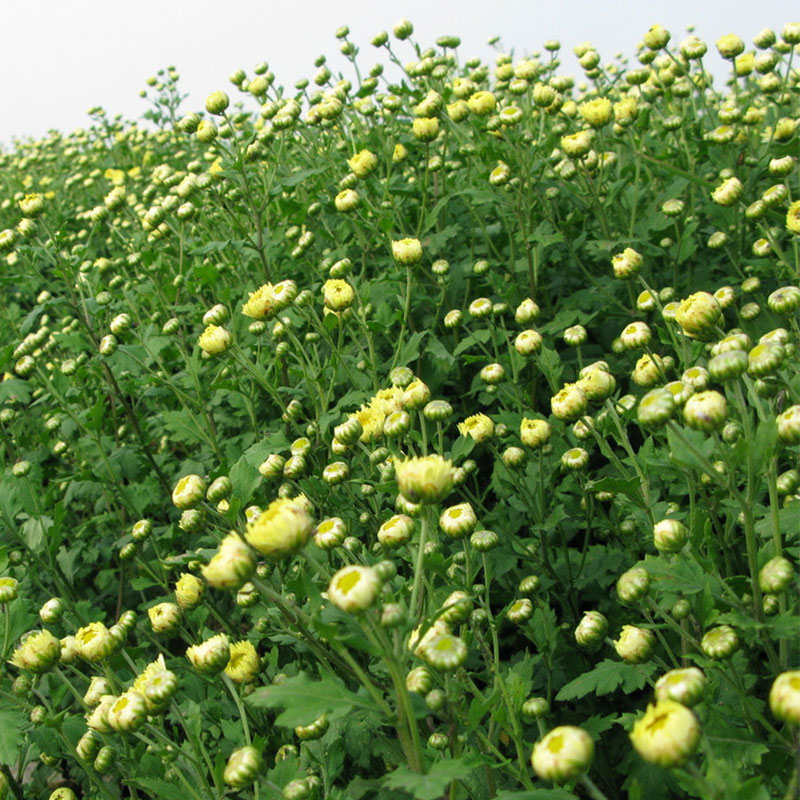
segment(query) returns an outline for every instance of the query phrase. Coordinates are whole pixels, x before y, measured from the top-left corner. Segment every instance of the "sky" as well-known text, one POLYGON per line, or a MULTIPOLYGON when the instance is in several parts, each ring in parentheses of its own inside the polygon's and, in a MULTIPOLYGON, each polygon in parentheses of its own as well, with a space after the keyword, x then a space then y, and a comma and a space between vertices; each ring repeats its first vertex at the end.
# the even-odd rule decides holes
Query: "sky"
MULTIPOLYGON (((414 38, 425 48, 444 33, 461 37, 460 58, 494 59, 494 52, 486 43, 489 36, 500 35, 502 51, 521 56, 537 51, 547 39, 559 39, 563 45, 562 70, 580 76, 571 51, 576 44, 589 40, 607 62, 619 51, 633 58, 636 44, 651 24, 658 23, 670 30, 676 43, 685 37, 688 24, 709 44, 709 68, 723 68, 712 43, 720 36, 734 31, 750 45, 754 35, 766 26, 779 31, 785 22, 800 20, 800 11, 790 19, 790 3, 784 0, 673 0, 656 4, 648 0, 449 0, 283 0, 24 0, 1 0, 4 35, 0 55, 0 145, 7 148, 15 137, 42 137, 51 127, 66 132, 91 124, 86 110, 99 104, 109 113, 137 120, 149 105, 138 95, 148 77, 163 67, 174 64, 181 76, 179 87, 190 96, 181 110, 202 110, 205 96, 218 88, 235 94, 226 77, 239 67, 251 75, 255 63, 267 61, 279 84, 291 87, 298 78, 314 76, 316 56, 325 54, 334 73, 347 67, 334 34, 339 25, 348 25, 364 71, 382 58, 369 42, 378 31, 390 29, 402 17, 415 24, 414 38)), ((414 59, 409 43, 397 43, 396 51, 403 62, 414 59)))

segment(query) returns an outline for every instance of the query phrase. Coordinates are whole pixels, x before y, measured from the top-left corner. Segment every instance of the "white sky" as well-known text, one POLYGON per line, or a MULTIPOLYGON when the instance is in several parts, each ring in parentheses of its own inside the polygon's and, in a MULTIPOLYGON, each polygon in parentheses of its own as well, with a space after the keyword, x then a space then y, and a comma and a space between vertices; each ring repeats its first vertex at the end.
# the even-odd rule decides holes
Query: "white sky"
MULTIPOLYGON (((689 23, 709 45, 709 66, 718 58, 712 42, 721 35, 734 31, 748 43, 766 25, 778 31, 785 22, 800 19, 800 9, 785 0, 674 0, 656 3, 646 0, 423 0, 285 0, 102 0, 1 0, 3 40, 0 50, 0 144, 7 146, 14 137, 43 136, 50 127, 66 131, 88 124, 87 109, 96 105, 129 118, 138 118, 148 106, 138 95, 147 77, 166 65, 175 65, 181 76, 180 87, 191 95, 181 110, 202 109, 205 96, 218 88, 236 94, 226 77, 239 66, 251 75, 254 64, 266 59, 280 84, 290 87, 297 79, 314 75, 313 60, 325 53, 334 72, 345 65, 333 32, 343 23, 351 28, 351 40, 360 47, 362 72, 381 58, 369 43, 373 35, 405 16, 415 24, 415 39, 427 47, 441 34, 461 36, 460 58, 493 57, 485 39, 500 34, 504 50, 520 55, 540 49, 545 40, 554 38, 562 41, 562 64, 578 76, 571 54, 572 46, 589 39, 606 62, 619 50, 633 58, 636 43, 651 24, 660 23, 680 42, 689 23)), ((396 51, 403 62, 414 58, 408 43, 397 43, 396 51)))

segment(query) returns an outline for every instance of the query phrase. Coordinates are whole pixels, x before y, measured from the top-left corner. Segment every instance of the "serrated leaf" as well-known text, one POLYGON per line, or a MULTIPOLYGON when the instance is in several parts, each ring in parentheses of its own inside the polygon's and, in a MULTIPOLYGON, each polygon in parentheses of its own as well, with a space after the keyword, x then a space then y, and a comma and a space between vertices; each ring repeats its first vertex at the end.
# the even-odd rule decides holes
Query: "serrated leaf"
POLYGON ((484 328, 475 331, 462 339, 453 351, 453 356, 457 356, 463 353, 472 347, 476 343, 484 343, 488 342, 491 336, 491 331, 484 328))
POLYGON ((708 458, 713 450, 714 443, 713 439, 707 437, 701 432, 685 428, 681 429, 682 438, 670 427, 667 431, 667 435, 671 459, 680 466, 686 467, 697 470, 702 473, 706 472, 703 460, 694 451, 698 451, 708 458), (688 448, 682 439, 688 439, 693 449, 688 448))
POLYGON ((271 708, 282 707, 286 709, 276 717, 276 724, 286 727, 292 727, 309 724, 323 714, 328 714, 332 721, 350 712, 354 707, 372 711, 378 711, 377 706, 368 696, 355 693, 347 689, 342 682, 331 677, 316 681, 309 678, 302 672, 278 685, 262 687, 256 690, 246 698, 247 702, 256 707, 271 708))
POLYGON ((19 712, 11 710, 0 710, 0 762, 6 764, 14 764, 18 758, 20 745, 23 739, 23 727, 25 723, 25 716, 19 712))
POLYGON ((599 695, 604 695, 620 689, 626 694, 639 690, 645 685, 647 679, 655 670, 655 665, 649 664, 634 665, 606 659, 590 671, 583 674, 563 686, 556 696, 556 700, 562 701, 580 698, 592 693, 599 695))
POLYGON ((564 789, 553 788, 555 789, 540 789, 532 791, 524 791, 518 792, 508 791, 500 792, 495 796, 495 800, 576 800, 577 796, 564 789))
POLYGON ((166 798, 169 800, 186 800, 185 789, 158 778, 140 777, 133 779, 140 787, 151 792, 153 796, 166 798))
POLYGON ((444 759, 434 764, 426 774, 414 772, 407 766, 401 766, 385 776, 383 784, 389 788, 402 790, 413 796, 417 800, 437 800, 453 781, 465 779, 469 774, 482 761, 467 757, 455 759, 444 759))
POLYGON ((405 366, 419 357, 420 353, 420 347, 422 342, 428 334, 428 331, 418 331, 411 336, 402 346, 395 360, 396 365, 405 366))

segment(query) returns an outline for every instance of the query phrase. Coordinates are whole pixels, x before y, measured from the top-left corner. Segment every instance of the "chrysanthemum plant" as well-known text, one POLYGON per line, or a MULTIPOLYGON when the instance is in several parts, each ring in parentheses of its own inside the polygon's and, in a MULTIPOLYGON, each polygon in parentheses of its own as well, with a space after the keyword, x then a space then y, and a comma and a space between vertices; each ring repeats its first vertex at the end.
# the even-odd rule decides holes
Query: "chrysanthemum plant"
POLYGON ((583 75, 565 75, 556 41, 527 57, 465 60, 453 35, 425 46, 405 19, 361 48, 340 28, 341 74, 319 59, 310 78, 284 88, 265 62, 231 73, 229 86, 185 114, 174 68, 147 81, 155 130, 93 109, 90 128, 16 144, 0 156, 0 271, 3 375, 0 385, 0 798, 396 798, 474 800, 493 798, 792 798, 797 790, 800 672, 797 569, 800 552, 800 219, 798 23, 759 33, 750 48, 734 33, 709 46, 693 35, 678 43, 658 24, 645 33, 634 58, 605 62, 589 42, 574 48, 583 75))

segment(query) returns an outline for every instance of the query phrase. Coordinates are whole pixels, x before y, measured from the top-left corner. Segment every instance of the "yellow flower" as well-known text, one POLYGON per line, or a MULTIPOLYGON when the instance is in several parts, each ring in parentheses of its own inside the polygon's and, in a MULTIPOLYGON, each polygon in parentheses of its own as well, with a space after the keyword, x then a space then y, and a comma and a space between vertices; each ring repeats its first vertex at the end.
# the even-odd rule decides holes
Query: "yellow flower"
POLYGON ((248 300, 242 307, 243 314, 254 319, 263 319, 269 317, 275 310, 275 301, 273 287, 272 283, 267 283, 258 288, 255 292, 250 293, 248 300))
POLYGON ((665 699, 653 704, 649 705, 645 715, 635 723, 630 736, 633 746, 645 760, 667 768, 677 766, 685 762, 696 751, 700 737, 700 726, 693 712, 677 701, 665 699))
POLYGON ((107 168, 104 173, 104 177, 108 180, 115 186, 120 186, 124 185, 125 179, 125 172, 122 170, 114 168, 107 168))
POLYGON ((793 725, 800 725, 800 670, 782 672, 774 681, 769 694, 769 703, 772 713, 779 719, 793 725))
POLYGON ((209 563, 202 571, 203 576, 208 583, 215 588, 220 589, 238 588, 241 584, 251 576, 255 568, 254 557, 245 542, 233 531, 221 542, 217 551, 209 563))
POLYGON ((145 684, 155 675, 160 672, 166 670, 166 663, 163 654, 159 654, 155 661, 148 664, 136 678, 130 687, 132 691, 143 693, 145 684))
POLYGON ((175 595, 178 606, 183 609, 192 609, 201 601, 204 589, 204 585, 200 579, 190 573, 181 573, 175 587, 175 595))
POLYGON ((60 641, 46 629, 31 634, 17 647, 10 661, 16 667, 36 673, 43 673, 47 671, 59 661, 61 649, 60 641))
POLYGON ((455 470, 451 462, 438 455, 413 458, 395 461, 395 470, 398 486, 403 496, 416 503, 435 503, 443 499, 452 489, 455 470))
POLYGON ((420 261, 423 255, 421 243, 417 238, 405 238, 400 240, 392 242, 392 255, 397 263, 403 265, 411 265, 420 261))
POLYGON ((467 418, 462 422, 458 424, 459 433, 463 436, 470 437, 477 443, 482 442, 490 438, 494 435, 494 423, 487 415, 479 413, 471 416, 467 418))
POLYGON ((546 420, 540 419, 534 419, 522 418, 520 426, 520 438, 523 444, 532 448, 537 448, 546 444, 550 437, 551 433, 551 429, 549 424, 546 420))
POLYGON ((595 98, 595 99, 582 103, 578 108, 580 114, 587 123, 593 127, 598 128, 602 127, 608 123, 612 117, 612 103, 606 98, 595 98))
POLYGON ((223 633, 219 633, 198 645, 190 646, 186 651, 186 656, 197 671, 206 674, 217 674, 225 668, 230 658, 230 647, 228 637, 223 633))
POLYGON ((589 769, 594 756, 594 743, 590 735, 583 729, 572 726, 561 726, 553 729, 534 745, 531 758, 533 769, 540 778, 557 783, 563 783, 578 777, 589 769))
POLYGON ((377 572, 370 567, 358 565, 351 565, 341 569, 332 577, 328 589, 328 596, 331 602, 340 609, 347 612, 354 612, 366 610, 372 605, 376 598, 382 582, 377 572))
POLYGON ((174 629, 180 621, 181 617, 181 610, 177 604, 169 602, 162 602, 148 609, 148 614, 152 628, 155 633, 167 633, 174 629))
POLYGON ((436 138, 439 132, 439 123, 437 118, 420 117, 413 120, 412 127, 412 132, 415 137, 421 141, 429 142, 436 138))
POLYGON ((788 230, 796 234, 800 234, 800 200, 797 200, 789 206, 786 217, 786 226, 788 230))
POLYGON ((496 107, 496 98, 490 91, 478 91, 470 97, 467 103, 470 110, 475 114, 481 116, 486 116, 492 113, 496 107))
POLYGON ((246 526, 245 538, 249 544, 261 553, 277 560, 298 550, 307 542, 313 528, 313 520, 301 503, 287 498, 278 498, 253 522, 246 526))
POLYGON ((362 179, 366 177, 374 171, 378 165, 378 159, 376 155, 365 148, 348 160, 348 165, 353 173, 357 177, 362 179))
POLYGON ((353 288, 347 281, 339 279, 328 279, 323 286, 324 303, 326 307, 336 312, 341 311, 349 307, 353 302, 355 295, 353 288))
POLYGON ((223 327, 216 325, 208 325, 198 339, 198 346, 205 352, 211 355, 221 354, 228 349, 231 339, 230 333, 223 327))
POLYGON ((260 660, 252 643, 248 641, 242 641, 230 645, 230 659, 225 669, 225 674, 236 683, 247 683, 253 680, 260 668, 260 660))
POLYGON ((109 655, 115 648, 115 642, 109 631, 102 622, 93 622, 81 628, 75 633, 76 646, 79 656, 91 662, 97 662, 109 655))

